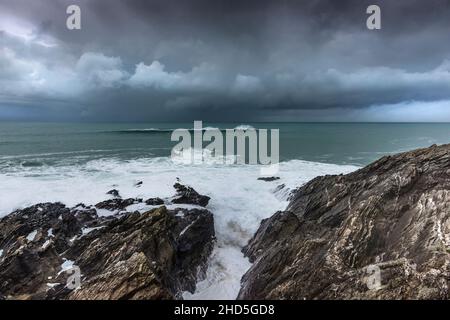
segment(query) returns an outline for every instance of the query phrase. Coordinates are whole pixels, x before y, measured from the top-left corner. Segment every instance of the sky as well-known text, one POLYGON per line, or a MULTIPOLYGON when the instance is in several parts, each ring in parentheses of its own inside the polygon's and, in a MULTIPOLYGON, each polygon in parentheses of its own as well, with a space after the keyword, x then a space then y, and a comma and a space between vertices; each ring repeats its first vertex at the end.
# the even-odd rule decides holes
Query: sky
POLYGON ((312 0, 308 1, 258 0, 0 0, 0 120, 73 121, 301 121, 450 121, 450 0, 397 0, 393 1, 355 0, 312 0), (66 8, 73 3, 81 8, 81 30, 69 30, 66 26, 66 8), (370 30, 366 27, 367 7, 373 3, 381 8, 381 30, 370 30))

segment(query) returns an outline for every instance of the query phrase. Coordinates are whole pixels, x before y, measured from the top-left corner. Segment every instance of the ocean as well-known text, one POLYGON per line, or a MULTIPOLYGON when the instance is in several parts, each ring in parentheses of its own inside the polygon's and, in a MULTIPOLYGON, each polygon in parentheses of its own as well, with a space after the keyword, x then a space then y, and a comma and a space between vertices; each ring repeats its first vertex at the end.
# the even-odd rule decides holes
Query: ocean
MULTIPOLYGON (((60 201, 71 207, 81 202, 89 205, 107 199, 106 192, 113 188, 118 189, 123 197, 171 197, 174 193, 173 185, 177 178, 211 198, 208 208, 214 215, 217 240, 205 279, 199 282, 195 293, 184 293, 185 299, 234 299, 238 294, 240 278, 251 265, 241 253, 241 249, 260 225, 261 220, 286 207, 288 191, 319 175, 346 173, 353 171, 383 156, 422 147, 450 142, 450 124, 388 123, 203 123, 203 127, 232 128, 243 125, 252 127, 280 130, 280 163, 279 180, 268 182, 258 180, 259 168, 254 165, 233 165, 205 164, 189 165, 173 162, 169 156, 175 142, 169 141, 172 129, 193 127, 193 123, 92 123, 86 124, 64 123, 24 123, 0 122, 0 217, 18 209, 41 202, 60 201), (144 183, 138 188, 134 185, 139 181, 144 183)), ((145 211, 151 207, 140 204, 127 209, 145 211)))

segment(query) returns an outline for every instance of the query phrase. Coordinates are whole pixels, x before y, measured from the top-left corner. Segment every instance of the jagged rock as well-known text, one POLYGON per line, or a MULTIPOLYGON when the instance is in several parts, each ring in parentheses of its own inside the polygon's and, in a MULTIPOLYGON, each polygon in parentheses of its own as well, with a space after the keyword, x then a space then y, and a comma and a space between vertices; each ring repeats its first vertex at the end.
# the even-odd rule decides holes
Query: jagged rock
POLYGON ((96 204, 95 207, 99 209, 104 209, 112 211, 119 210, 123 210, 127 207, 133 204, 141 203, 143 199, 137 198, 138 199, 133 198, 123 199, 119 198, 116 198, 112 199, 106 200, 96 204))
POLYGON ((177 194, 173 200, 172 198, 172 203, 181 204, 189 204, 198 205, 204 207, 208 205, 210 198, 210 197, 203 195, 201 195, 191 187, 185 186, 177 182, 174 185, 175 190, 176 188, 177 194))
POLYGON ((151 198, 146 200, 145 203, 148 205, 162 205, 164 204, 164 200, 161 200, 163 199, 156 197, 158 198, 151 198))
POLYGON ((91 206, 87 206, 83 204, 78 204, 77 206, 72 209, 71 210, 71 211, 78 221, 82 224, 87 224, 91 223, 95 225, 98 221, 98 219, 97 212, 95 208, 91 206))
POLYGON ((202 279, 206 274, 207 266, 205 262, 212 250, 212 243, 211 238, 215 236, 213 216, 205 209, 175 209, 178 223, 174 231, 178 235, 177 240, 178 244, 177 249, 177 254, 179 258, 176 265, 177 271, 176 273, 179 278, 185 280, 186 290, 193 293, 195 290, 196 279, 199 275, 202 279), (200 266, 194 269, 193 266, 200 266))
POLYGON ((5 296, 12 295, 21 298, 34 296, 36 292, 45 292, 48 277, 56 275, 62 262, 60 255, 68 246, 71 238, 81 233, 81 226, 76 219, 71 219, 76 215, 60 203, 43 203, 22 210, 18 210, 0 220, 0 249, 4 251, 0 259, 0 294, 5 296), (27 236, 34 233, 36 233, 32 240, 27 236))
POLYGON ((206 263, 213 247, 214 233, 213 215, 205 209, 179 209, 175 211, 167 210, 164 206, 141 214, 137 212, 105 217, 99 217, 92 212, 93 208, 82 205, 70 209, 59 203, 46 203, 20 210, 0 219, 0 248, 3 252, 0 258, 0 296, 9 299, 167 299, 180 298, 182 290, 194 291, 197 280, 205 273, 206 263), (66 286, 70 274, 61 269, 67 263, 80 268, 81 278, 81 287, 74 291, 66 286))
POLYGON ((280 177, 260 177, 256 179, 259 180, 267 182, 270 182, 275 181, 280 179, 280 177))
POLYGON ((120 197, 119 191, 117 189, 113 189, 109 191, 105 194, 107 194, 111 195, 115 197, 120 197))
POLYGON ((450 145, 422 149, 383 158, 364 168, 350 174, 318 177, 295 191, 286 211, 278 212, 270 218, 263 221, 259 229, 243 251, 254 263, 242 279, 242 286, 239 299, 449 299, 450 256, 450 145))

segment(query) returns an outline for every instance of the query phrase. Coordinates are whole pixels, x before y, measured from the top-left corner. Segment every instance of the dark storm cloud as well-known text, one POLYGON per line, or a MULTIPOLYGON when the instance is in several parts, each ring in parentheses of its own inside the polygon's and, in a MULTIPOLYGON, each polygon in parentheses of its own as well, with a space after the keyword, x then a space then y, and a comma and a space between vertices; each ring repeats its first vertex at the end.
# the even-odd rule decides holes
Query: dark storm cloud
MULTIPOLYGON (((329 120, 380 119, 376 114, 377 107, 389 119, 389 109, 404 110, 410 115, 433 102, 441 108, 450 107, 450 55, 450 2, 441 0, 423 1, 325 1, 269 1, 193 0, 189 1, 99 0, 62 0, 8 1, 0 0, 0 59, 0 118, 21 118, 29 109, 29 117, 101 120, 184 120, 198 119, 225 120, 329 120), (65 28, 65 9, 70 4, 78 4, 82 11, 82 31, 70 31, 65 28), (382 8, 382 30, 372 32, 366 28, 366 7, 375 3, 382 8)), ((443 120, 440 113, 436 111, 437 120, 443 120)))

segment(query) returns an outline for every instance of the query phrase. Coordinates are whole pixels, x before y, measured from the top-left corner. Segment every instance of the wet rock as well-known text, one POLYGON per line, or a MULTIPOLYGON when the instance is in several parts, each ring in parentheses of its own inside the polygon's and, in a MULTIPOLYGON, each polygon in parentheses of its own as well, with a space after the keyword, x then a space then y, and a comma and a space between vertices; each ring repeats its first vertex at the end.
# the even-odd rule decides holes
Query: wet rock
POLYGON ((278 212, 262 222, 258 230, 243 251, 254 263, 242 279, 242 286, 239 299, 449 299, 450 256, 450 145, 442 145, 385 157, 364 168, 350 174, 318 177, 296 190, 286 211, 278 212))
POLYGON ((189 204, 198 205, 204 207, 206 207, 209 202, 210 198, 210 197, 203 195, 201 195, 191 187, 185 186, 177 182, 174 185, 175 190, 176 188, 177 194, 172 201, 172 203, 179 204, 189 204))
POLYGON ((146 200, 145 203, 148 205, 163 205, 165 201, 160 198, 156 197, 157 198, 151 198, 146 200))
POLYGON ((89 224, 90 222, 94 223, 94 224, 98 222, 98 218, 96 209, 92 206, 85 206, 84 204, 80 204, 70 210, 75 216, 77 220, 78 221, 82 224, 89 224))
POLYGON ((207 258, 212 250, 211 241, 215 236, 214 227, 214 223, 212 214, 206 214, 207 210, 203 209, 176 209, 177 226, 175 230, 178 244, 177 249, 177 254, 180 258, 177 262, 176 266, 177 270, 177 276, 185 281, 186 290, 192 293, 195 291, 196 277, 203 278, 206 274, 207 265, 205 262, 205 255, 207 258), (192 266, 199 266, 197 270, 193 270, 192 266))
POLYGON ((205 209, 168 211, 164 206, 141 214, 137 212, 105 217, 99 217, 93 213, 94 208, 80 205, 70 210, 60 203, 47 203, 20 210, 0 219, 0 250, 4 250, 0 259, 0 296, 9 299, 168 299, 181 298, 181 292, 187 290, 192 292, 197 282, 205 271, 207 260, 213 248, 214 236, 214 224, 212 214, 205 209), (76 290, 67 286, 74 267, 79 268, 81 275, 81 287, 76 290), (32 241, 26 238, 31 233, 36 233, 32 241), (70 266, 67 272, 62 269, 66 265, 70 266))
POLYGON ((264 182, 270 182, 275 181, 280 179, 280 177, 260 177, 256 180, 266 181, 264 182))
POLYGON ((127 207, 134 204, 141 203, 143 199, 137 198, 131 198, 123 199, 119 198, 116 198, 112 199, 106 200, 96 204, 95 207, 99 209, 104 209, 112 211, 120 210, 124 210, 127 207))
POLYGON ((30 298, 36 296, 37 292, 44 292, 47 288, 47 278, 57 273, 62 262, 60 254, 67 249, 70 238, 81 232, 81 226, 70 218, 74 216, 62 203, 43 203, 22 210, 18 210, 0 220, 0 249, 4 251, 0 259, 0 295, 7 297, 11 295, 20 298, 30 298), (32 240, 27 236, 31 233, 36 234, 32 240))
POLYGON ((117 189, 113 189, 109 191, 105 194, 107 194, 111 195, 115 197, 120 197, 119 191, 117 189))

